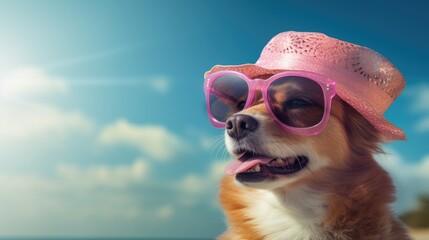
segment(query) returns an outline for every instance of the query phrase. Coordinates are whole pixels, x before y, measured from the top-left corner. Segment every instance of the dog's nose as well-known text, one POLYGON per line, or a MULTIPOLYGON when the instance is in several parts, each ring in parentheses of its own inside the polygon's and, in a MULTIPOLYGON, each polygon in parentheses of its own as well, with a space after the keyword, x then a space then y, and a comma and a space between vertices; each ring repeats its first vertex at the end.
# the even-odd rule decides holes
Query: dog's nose
POLYGON ((226 130, 229 136, 238 140, 239 139, 245 137, 248 133, 253 131, 257 129, 258 125, 258 124, 257 120, 253 117, 249 115, 241 114, 236 114, 227 119, 226 124, 226 130))

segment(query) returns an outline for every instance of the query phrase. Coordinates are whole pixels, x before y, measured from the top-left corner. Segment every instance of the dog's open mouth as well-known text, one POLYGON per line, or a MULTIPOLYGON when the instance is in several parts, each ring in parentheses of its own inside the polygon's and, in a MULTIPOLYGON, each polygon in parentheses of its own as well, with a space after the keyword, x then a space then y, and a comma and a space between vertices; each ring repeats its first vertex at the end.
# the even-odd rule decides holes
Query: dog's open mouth
POLYGON ((232 175, 237 174, 235 178, 239 181, 251 182, 255 182, 264 180, 268 177, 275 175, 287 175, 295 173, 302 170, 307 166, 308 162, 308 157, 301 155, 297 156, 293 156, 285 158, 269 157, 252 153, 250 152, 245 152, 242 156, 232 162, 226 167, 225 171, 228 175, 232 175))

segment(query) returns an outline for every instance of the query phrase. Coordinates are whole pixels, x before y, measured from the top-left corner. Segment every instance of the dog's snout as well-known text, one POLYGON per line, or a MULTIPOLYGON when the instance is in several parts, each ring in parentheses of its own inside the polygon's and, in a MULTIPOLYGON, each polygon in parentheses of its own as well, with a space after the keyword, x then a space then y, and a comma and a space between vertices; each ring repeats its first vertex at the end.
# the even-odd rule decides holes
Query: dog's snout
POLYGON ((227 119, 226 126, 226 130, 229 136, 233 138, 238 139, 245 137, 248 133, 253 131, 257 129, 258 125, 258 121, 253 117, 249 115, 241 114, 236 114, 227 119))

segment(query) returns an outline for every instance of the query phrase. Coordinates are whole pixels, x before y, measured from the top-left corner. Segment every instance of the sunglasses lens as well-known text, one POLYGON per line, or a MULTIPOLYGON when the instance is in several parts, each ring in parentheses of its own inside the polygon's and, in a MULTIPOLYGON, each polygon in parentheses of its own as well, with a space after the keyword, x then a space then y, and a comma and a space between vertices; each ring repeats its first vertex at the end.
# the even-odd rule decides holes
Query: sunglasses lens
POLYGON ((268 88, 268 95, 269 103, 274 114, 282 123, 289 126, 299 128, 305 128, 314 126, 321 122, 324 114, 324 94, 320 85, 316 82, 308 78, 295 76, 286 76, 273 81, 268 88))
POLYGON ((209 101, 210 111, 212 115, 217 121, 224 122, 232 115, 242 110, 246 103, 248 97, 249 89, 246 81, 238 76, 232 75, 224 75, 219 77, 213 82, 210 90, 209 101))

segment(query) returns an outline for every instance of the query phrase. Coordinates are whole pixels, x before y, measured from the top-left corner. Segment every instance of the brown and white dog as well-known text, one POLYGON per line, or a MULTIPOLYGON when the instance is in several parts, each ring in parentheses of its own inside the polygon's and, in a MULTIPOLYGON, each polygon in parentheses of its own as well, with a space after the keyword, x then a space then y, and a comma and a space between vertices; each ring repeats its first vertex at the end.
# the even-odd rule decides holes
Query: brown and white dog
POLYGON ((225 139, 228 151, 233 155, 248 154, 269 156, 275 159, 266 165, 257 165, 251 169, 233 176, 228 176, 223 179, 220 186, 220 201, 226 215, 229 228, 219 239, 264 239, 268 240, 293 239, 325 240, 332 239, 402 240, 409 239, 406 230, 390 211, 389 206, 394 200, 394 187, 388 173, 380 167, 373 157, 374 153, 380 152, 379 144, 380 138, 376 129, 363 117, 345 102, 336 97, 333 100, 331 113, 327 127, 321 134, 309 137, 294 135, 282 130, 270 116, 264 104, 260 103, 242 111, 230 118, 232 131, 226 130, 225 139), (289 174, 275 174, 275 168, 290 168, 289 174), (239 122, 254 122, 258 127, 246 128, 239 122), (245 131, 244 135, 237 141, 234 131, 245 131))
POLYGON ((310 240, 400 240, 409 239, 406 228, 395 218, 388 205, 394 201, 395 190, 389 174, 378 165, 373 155, 381 152, 379 143, 394 140, 405 140, 405 133, 382 116, 405 86, 405 79, 396 67, 381 55, 373 50, 318 33, 294 32, 285 32, 277 35, 269 41, 255 64, 216 66, 207 72, 204 85, 209 119, 214 127, 225 127, 225 139, 227 150, 237 158, 226 167, 227 176, 222 180, 220 187, 220 201, 227 217, 228 229, 219 239, 310 240), (323 125, 323 130, 304 135, 304 131, 323 125), (298 76, 297 80, 287 79, 287 74, 298 76), (333 94, 332 105, 328 100, 327 92, 333 94), (300 78, 311 74, 315 79, 300 78), (310 88, 309 82, 319 82, 310 88))

